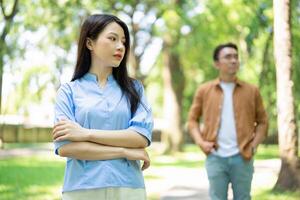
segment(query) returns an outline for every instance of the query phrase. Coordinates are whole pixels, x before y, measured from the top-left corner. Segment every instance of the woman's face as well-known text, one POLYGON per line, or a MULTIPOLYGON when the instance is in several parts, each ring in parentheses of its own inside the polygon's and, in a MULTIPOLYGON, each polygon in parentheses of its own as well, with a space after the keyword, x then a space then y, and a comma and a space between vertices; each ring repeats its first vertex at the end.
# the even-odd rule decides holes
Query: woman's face
POLYGON ((108 24, 105 28, 98 36, 96 40, 91 40, 87 41, 87 46, 89 50, 90 48, 91 54, 92 63, 103 66, 104 67, 118 67, 124 57, 125 51, 125 40, 126 42, 125 35, 123 29, 120 25, 115 22, 111 22, 113 23, 108 24))

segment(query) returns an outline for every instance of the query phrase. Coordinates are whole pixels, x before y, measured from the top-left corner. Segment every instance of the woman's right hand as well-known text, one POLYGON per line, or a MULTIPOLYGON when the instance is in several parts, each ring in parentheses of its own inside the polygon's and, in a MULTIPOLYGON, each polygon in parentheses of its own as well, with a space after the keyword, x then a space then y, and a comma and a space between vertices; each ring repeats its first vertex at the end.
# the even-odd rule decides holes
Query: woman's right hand
POLYGON ((148 154, 146 150, 142 148, 138 149, 125 148, 125 155, 128 160, 142 160, 144 162, 143 165, 141 169, 143 170, 147 169, 150 165, 150 159, 148 154))

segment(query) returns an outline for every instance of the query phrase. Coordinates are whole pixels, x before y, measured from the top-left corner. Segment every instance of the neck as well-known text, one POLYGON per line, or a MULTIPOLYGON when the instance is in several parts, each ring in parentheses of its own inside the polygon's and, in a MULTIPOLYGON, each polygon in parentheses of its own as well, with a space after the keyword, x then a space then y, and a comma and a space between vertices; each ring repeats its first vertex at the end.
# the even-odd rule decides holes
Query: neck
POLYGON ((220 74, 219 77, 221 81, 226 82, 234 82, 236 79, 236 75, 226 75, 222 74, 224 75, 220 74))
POLYGON ((95 74, 97 77, 98 83, 100 86, 104 86, 106 84, 108 76, 112 74, 112 67, 106 67, 99 65, 94 65, 92 62, 92 65, 89 71, 91 73, 95 74))

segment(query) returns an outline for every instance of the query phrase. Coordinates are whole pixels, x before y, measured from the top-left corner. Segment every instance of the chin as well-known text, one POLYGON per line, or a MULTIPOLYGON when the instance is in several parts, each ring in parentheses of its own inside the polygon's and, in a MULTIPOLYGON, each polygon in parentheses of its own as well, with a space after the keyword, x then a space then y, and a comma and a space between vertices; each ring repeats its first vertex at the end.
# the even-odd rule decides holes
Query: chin
POLYGON ((118 64, 112 64, 108 67, 116 68, 119 67, 120 63, 118 64))
POLYGON ((234 75, 235 74, 237 73, 237 70, 232 70, 230 73, 234 75))

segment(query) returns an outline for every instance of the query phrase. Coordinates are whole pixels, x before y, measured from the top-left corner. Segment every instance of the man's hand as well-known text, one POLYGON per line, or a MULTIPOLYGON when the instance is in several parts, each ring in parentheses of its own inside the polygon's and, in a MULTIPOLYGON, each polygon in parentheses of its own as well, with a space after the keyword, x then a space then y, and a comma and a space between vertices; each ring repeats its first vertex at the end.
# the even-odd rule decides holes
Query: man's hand
POLYGON ((252 140, 251 147, 252 156, 254 156, 256 152, 258 145, 259 144, 257 144, 253 141, 252 140))
POLYGON ((63 119, 56 124, 53 129, 53 140, 56 141, 60 141, 67 140, 80 142, 78 141, 87 141, 88 136, 87 129, 86 129, 82 127, 78 124, 74 122, 69 120, 63 119))
POLYGON ((199 143, 198 146, 200 146, 201 150, 207 155, 209 154, 214 150, 215 146, 214 142, 203 141, 199 143))
POLYGON ((145 149, 141 148, 142 149, 135 149, 125 148, 125 155, 128 160, 142 160, 144 162, 142 167, 142 171, 143 170, 147 169, 150 165, 150 159, 148 154, 145 149))

